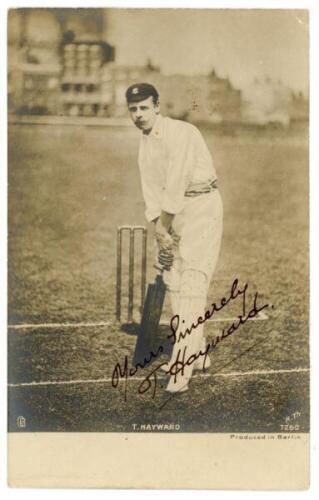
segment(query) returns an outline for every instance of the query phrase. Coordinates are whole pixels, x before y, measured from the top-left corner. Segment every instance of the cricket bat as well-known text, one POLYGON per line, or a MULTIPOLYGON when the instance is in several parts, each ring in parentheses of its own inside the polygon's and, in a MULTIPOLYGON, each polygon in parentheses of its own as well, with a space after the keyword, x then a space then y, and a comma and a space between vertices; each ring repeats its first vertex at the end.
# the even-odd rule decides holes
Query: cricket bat
POLYGON ((152 355, 152 352, 155 356, 159 347, 157 339, 157 332, 162 312, 166 289, 166 286, 163 279, 163 269, 156 267, 160 272, 156 276, 154 283, 149 284, 143 308, 141 322, 139 330, 133 358, 133 365, 141 364, 143 367, 150 363, 155 359, 152 355))

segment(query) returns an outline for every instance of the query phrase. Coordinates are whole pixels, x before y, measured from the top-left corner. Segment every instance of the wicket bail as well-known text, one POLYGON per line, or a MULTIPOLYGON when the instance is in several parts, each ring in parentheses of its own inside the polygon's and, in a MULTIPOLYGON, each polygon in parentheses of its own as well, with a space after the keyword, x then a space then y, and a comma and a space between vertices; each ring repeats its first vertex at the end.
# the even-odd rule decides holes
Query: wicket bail
POLYGON ((133 322, 134 300, 134 276, 135 254, 135 234, 141 233, 141 302, 140 311, 142 312, 144 302, 146 285, 146 271, 147 249, 147 229, 143 226, 120 226, 117 230, 117 244, 116 289, 116 320, 121 321, 122 284, 122 257, 123 235, 127 231, 129 235, 129 257, 128 280, 128 315, 127 319, 129 323, 133 322))

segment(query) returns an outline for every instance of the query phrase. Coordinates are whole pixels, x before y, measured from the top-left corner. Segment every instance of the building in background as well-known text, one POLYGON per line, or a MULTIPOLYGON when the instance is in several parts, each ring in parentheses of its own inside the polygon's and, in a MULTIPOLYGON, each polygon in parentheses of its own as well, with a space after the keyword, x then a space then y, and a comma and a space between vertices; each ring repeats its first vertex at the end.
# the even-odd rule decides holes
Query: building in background
POLYGON ((258 125, 277 124, 286 127, 290 125, 292 110, 292 100, 293 94, 290 88, 284 85, 280 80, 274 81, 268 77, 263 80, 256 79, 251 86, 243 94, 243 100, 242 107, 243 119, 245 123, 258 125))
POLYGON ((300 123, 304 123, 308 122, 309 118, 309 99, 301 92, 296 93, 292 93, 291 112, 291 124, 300 123))
POLYGON ((61 114, 75 116, 94 116, 106 114, 108 108, 112 103, 113 96, 111 92, 105 91, 105 87, 102 80, 103 68, 108 62, 114 59, 114 51, 112 47, 105 42, 81 40, 83 41, 68 40, 62 43, 62 64, 60 105, 61 114))
POLYGON ((99 97, 101 92, 101 70, 106 61, 114 60, 114 49, 108 44, 102 40, 103 26, 103 18, 99 9, 11 9, 8 15, 8 93, 9 111, 19 113, 89 115, 96 114, 100 107, 99 97))
POLYGON ((61 92, 60 87, 60 66, 56 64, 42 64, 22 63, 19 67, 11 70, 8 76, 8 105, 9 111, 19 114, 59 114, 59 105, 61 92))
POLYGON ((208 75, 198 77, 190 89, 192 100, 190 112, 188 114, 190 119, 195 120, 208 121, 212 123, 237 123, 241 121, 241 91, 234 88, 232 84, 228 78, 222 78, 218 76, 215 70, 211 70, 213 71, 208 75))
POLYGON ((51 10, 43 9, 10 9, 8 17, 8 102, 9 110, 21 113, 35 112, 40 113, 57 113, 58 109, 60 68, 59 47, 62 35, 60 23, 51 10))
POLYGON ((118 73, 114 83, 118 97, 115 101, 116 111, 118 115, 126 115, 125 90, 128 85, 142 81, 146 81, 154 85, 159 90, 161 109, 163 114, 167 114, 174 118, 185 119, 192 121, 208 121, 213 123, 230 122, 239 122, 241 117, 241 102, 240 91, 233 88, 228 79, 220 79, 214 71, 209 75, 198 75, 194 76, 180 75, 165 75, 149 61, 147 65, 137 68, 121 67, 120 73, 123 80, 120 82, 118 73))
POLYGON ((245 91, 234 88, 229 78, 221 78, 213 69, 209 75, 190 76, 177 74, 165 75, 148 59, 144 65, 123 66, 116 63, 115 50, 107 41, 108 31, 112 32, 112 21, 108 16, 108 9, 32 9, 10 9, 8 19, 8 94, 9 112, 19 114, 46 114, 68 116, 80 116, 127 117, 125 91, 129 85, 143 81, 151 82, 159 89, 162 112, 176 118, 185 119, 195 122, 208 122, 214 124, 233 124, 244 123, 262 125, 277 123, 287 127, 291 122, 307 121, 309 102, 302 94, 295 94, 286 86, 269 78, 264 81, 257 80, 245 91))

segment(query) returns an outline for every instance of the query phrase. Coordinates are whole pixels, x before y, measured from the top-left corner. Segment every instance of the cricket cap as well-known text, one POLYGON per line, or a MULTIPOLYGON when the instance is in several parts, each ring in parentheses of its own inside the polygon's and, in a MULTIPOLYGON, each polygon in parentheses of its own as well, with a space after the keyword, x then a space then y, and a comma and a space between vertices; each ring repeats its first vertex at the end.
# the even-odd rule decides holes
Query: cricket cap
POLYGON ((127 103, 139 102, 148 98, 149 97, 153 97, 154 101, 158 101, 159 95, 156 89, 153 85, 146 83, 138 83, 133 85, 132 85, 127 89, 126 93, 126 97, 127 103))

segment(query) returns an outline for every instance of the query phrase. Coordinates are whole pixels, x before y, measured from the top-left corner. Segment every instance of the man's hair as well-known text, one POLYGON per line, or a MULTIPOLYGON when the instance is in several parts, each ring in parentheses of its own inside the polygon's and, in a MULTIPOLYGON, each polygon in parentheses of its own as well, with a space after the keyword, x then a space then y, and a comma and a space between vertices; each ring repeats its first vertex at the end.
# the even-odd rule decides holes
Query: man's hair
POLYGON ((153 95, 152 98, 153 104, 156 105, 159 103, 159 95, 157 95, 157 97, 153 95))

